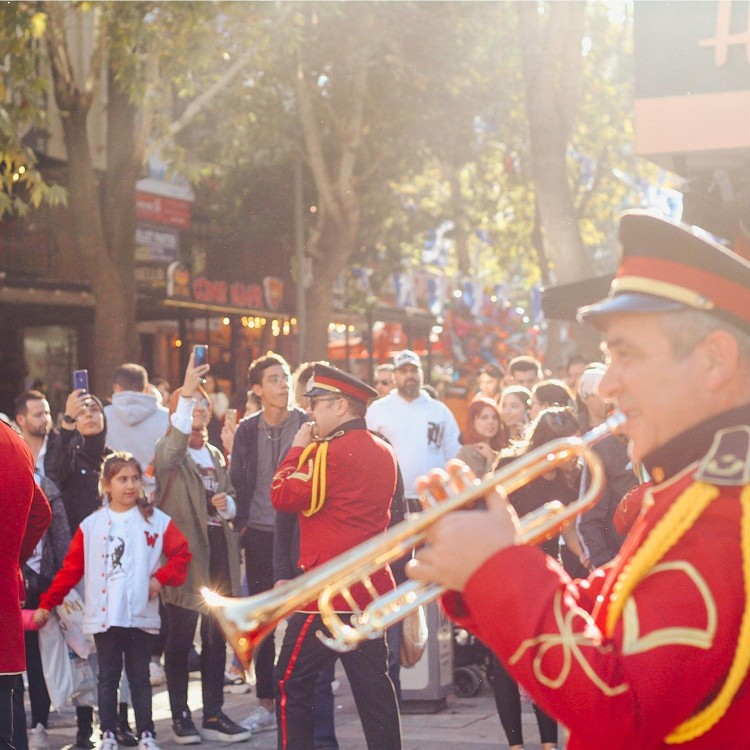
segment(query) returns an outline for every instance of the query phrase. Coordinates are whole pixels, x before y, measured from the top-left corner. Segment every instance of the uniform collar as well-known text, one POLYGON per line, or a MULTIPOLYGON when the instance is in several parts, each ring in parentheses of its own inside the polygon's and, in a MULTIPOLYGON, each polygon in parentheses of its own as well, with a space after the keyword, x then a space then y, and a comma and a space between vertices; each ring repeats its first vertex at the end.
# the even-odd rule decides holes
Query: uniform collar
POLYGON ((343 423, 334 429, 330 434, 325 437, 320 439, 319 442, 324 442, 329 441, 342 435, 351 430, 367 430, 366 420, 362 418, 357 418, 343 423))
POLYGON ((750 425, 750 403, 718 414, 681 433, 665 444, 644 457, 643 462, 655 483, 659 484, 675 475, 691 464, 701 459, 710 449, 716 432, 723 428, 741 425, 750 425))

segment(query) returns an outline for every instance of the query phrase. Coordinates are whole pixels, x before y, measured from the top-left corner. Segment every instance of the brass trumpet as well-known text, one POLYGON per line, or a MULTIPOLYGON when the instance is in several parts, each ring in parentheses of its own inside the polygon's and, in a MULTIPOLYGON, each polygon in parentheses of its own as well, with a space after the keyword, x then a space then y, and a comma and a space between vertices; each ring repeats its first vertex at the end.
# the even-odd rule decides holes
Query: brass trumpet
POLYGON ((396 560, 424 542, 426 530, 444 515, 468 506, 500 485, 507 495, 573 458, 582 457, 588 465, 590 484, 585 494, 567 507, 555 500, 519 520, 521 544, 535 544, 556 534, 570 521, 594 505, 604 488, 605 476, 601 461, 591 446, 606 436, 621 431, 625 423, 624 415, 614 414, 604 423, 582 437, 562 438, 543 445, 509 464, 482 481, 473 476, 461 461, 451 462, 442 493, 427 493, 422 502, 427 506, 423 512, 409 517, 385 532, 362 543, 333 559, 274 589, 247 598, 230 598, 221 596, 204 588, 202 592, 207 603, 213 609, 230 643, 245 666, 249 666, 254 650, 280 622, 305 605, 317 599, 320 615, 332 637, 316 633, 327 646, 342 652, 356 648, 363 640, 380 637, 386 629, 402 619, 417 607, 433 601, 446 591, 440 584, 408 581, 385 595, 377 596, 370 577, 387 564, 396 560), (357 607, 349 589, 361 582, 374 598, 364 610, 357 607), (336 596, 342 596, 350 604, 353 613, 348 624, 333 609, 332 602, 336 596))

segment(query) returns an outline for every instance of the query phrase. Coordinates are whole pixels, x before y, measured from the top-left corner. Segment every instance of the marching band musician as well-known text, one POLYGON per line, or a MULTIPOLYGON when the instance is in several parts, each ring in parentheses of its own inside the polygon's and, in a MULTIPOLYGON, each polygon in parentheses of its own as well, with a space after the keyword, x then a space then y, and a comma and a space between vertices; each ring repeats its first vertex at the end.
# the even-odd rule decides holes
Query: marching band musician
MULTIPOLYGON (((278 511, 299 513, 300 541, 299 567, 308 571, 387 529, 391 504, 397 482, 397 464, 392 448, 383 440, 367 430, 364 418, 368 402, 378 394, 373 388, 334 367, 316 363, 307 393, 312 422, 302 425, 273 480, 270 498, 278 511)), ((315 636, 318 629, 328 634, 317 611, 316 601, 290 616, 275 671, 279 750, 313 750, 313 694, 319 671, 339 658, 346 670, 369 750, 399 750, 401 746, 400 720, 394 688, 387 672, 387 649, 384 637, 364 641, 356 650, 341 654, 328 648, 315 636)), ((372 576, 372 582, 379 595, 395 587, 388 565, 372 576)), ((371 600, 360 584, 351 590, 357 605, 364 607, 371 600)), ((352 609, 340 596, 335 606, 343 614, 352 609)))
POLYGON ((701 238, 689 228, 634 210, 621 218, 622 261, 607 299, 579 311, 579 317, 603 331, 611 362, 598 390, 603 398, 615 400, 627 419, 632 460, 644 463, 652 480, 641 513, 611 566, 595 571, 587 581, 573 581, 536 548, 517 545, 518 525, 500 496, 493 493, 486 512, 455 512, 434 525, 409 574, 415 579, 438 582, 449 589, 442 602, 453 619, 474 631, 500 658, 538 704, 570 728, 569 750, 649 750, 672 747, 728 750, 747 747, 750 724, 750 284, 750 264, 719 245, 701 238))

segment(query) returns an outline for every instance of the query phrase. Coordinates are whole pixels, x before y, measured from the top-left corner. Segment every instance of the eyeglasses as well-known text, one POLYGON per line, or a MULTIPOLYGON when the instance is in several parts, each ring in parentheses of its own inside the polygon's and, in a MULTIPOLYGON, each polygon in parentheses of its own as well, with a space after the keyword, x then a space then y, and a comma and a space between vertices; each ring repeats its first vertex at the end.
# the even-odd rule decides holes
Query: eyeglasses
POLYGON ((309 396, 309 407, 312 411, 318 403, 326 401, 331 401, 338 400, 342 398, 342 396, 309 396))
POLYGON ((274 374, 276 375, 271 375, 265 378, 264 381, 266 384, 270 384, 275 386, 284 383, 288 383, 290 379, 291 375, 282 375, 274 374))

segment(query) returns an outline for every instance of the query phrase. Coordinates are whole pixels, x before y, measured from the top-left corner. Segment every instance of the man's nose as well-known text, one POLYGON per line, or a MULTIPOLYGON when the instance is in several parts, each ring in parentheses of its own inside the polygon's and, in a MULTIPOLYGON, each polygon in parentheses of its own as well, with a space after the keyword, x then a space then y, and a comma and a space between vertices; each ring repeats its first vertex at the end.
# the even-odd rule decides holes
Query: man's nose
POLYGON ((616 371, 609 367, 598 384, 597 391, 599 396, 604 400, 611 400, 616 396, 617 390, 617 386, 616 371))

